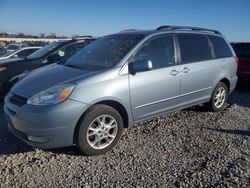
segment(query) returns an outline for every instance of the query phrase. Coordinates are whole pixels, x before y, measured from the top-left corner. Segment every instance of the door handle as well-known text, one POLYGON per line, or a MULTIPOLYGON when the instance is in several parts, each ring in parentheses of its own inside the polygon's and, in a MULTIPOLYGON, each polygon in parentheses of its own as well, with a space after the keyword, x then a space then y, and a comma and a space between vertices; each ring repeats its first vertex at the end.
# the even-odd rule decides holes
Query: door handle
POLYGON ((178 72, 180 71, 178 71, 174 69, 174 71, 173 69, 170 73, 170 75, 175 76, 180 73, 178 72))
POLYGON ((187 73, 191 70, 187 67, 183 67, 185 68, 181 71, 184 73, 187 73))

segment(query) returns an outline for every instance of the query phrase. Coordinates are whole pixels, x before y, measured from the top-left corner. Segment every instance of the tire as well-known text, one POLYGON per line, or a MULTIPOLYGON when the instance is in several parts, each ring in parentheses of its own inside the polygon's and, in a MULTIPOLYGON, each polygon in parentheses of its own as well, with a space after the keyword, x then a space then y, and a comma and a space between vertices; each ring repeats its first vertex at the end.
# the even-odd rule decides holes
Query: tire
POLYGON ((121 116, 117 110, 111 107, 106 105, 99 104, 91 107, 87 110, 82 119, 75 134, 76 138, 76 144, 80 151, 86 155, 90 156, 93 155, 99 155, 104 154, 115 147, 119 140, 122 134, 124 128, 123 121, 121 116))
POLYGON ((215 88, 213 92, 210 100, 207 104, 208 109, 213 112, 219 112, 225 109, 226 104, 228 96, 228 89, 226 85, 224 83, 220 82, 219 83, 215 88), (220 92, 220 96, 219 94, 220 92))

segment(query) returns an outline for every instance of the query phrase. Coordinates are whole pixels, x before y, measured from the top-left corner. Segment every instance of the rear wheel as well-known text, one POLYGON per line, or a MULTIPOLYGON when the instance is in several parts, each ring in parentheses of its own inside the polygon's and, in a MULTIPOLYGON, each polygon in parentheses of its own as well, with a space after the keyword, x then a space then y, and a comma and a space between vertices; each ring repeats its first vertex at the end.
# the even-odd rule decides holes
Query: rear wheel
POLYGON ((207 105, 210 111, 214 112, 218 112, 223 110, 225 108, 228 96, 228 89, 226 85, 224 83, 220 82, 216 87, 213 92, 212 96, 208 104, 207 105))
POLYGON ((77 146, 80 150, 82 152, 87 155, 98 155, 103 154, 112 149, 116 145, 120 138, 122 134, 123 130, 123 121, 121 116, 118 111, 113 108, 109 106, 100 104, 101 105, 96 105, 92 107, 86 112, 78 129, 76 133, 77 146))

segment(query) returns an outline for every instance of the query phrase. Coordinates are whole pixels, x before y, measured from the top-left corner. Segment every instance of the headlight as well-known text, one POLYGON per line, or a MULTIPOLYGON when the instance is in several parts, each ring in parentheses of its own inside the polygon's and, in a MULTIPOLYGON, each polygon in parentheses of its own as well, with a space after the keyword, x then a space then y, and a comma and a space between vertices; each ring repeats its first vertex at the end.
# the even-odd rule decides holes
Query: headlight
POLYGON ((56 104, 63 101, 67 99, 72 92, 75 86, 71 84, 63 84, 51 88, 41 92, 28 99, 27 104, 36 105, 51 105, 56 104))

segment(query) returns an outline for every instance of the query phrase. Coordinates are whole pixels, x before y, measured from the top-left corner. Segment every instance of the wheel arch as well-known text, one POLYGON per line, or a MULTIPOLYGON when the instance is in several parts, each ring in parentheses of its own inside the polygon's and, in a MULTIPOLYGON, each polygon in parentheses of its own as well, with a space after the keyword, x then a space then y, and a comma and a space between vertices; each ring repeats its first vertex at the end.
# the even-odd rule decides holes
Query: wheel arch
POLYGON ((225 84, 227 87, 229 93, 230 91, 230 82, 228 78, 223 78, 218 82, 221 82, 225 84))
POLYGON ((77 133, 80 126, 80 124, 83 118, 88 110, 95 105, 99 104, 103 104, 111 107, 115 109, 119 112, 122 117, 123 121, 123 124, 124 128, 129 128, 130 122, 131 121, 129 116, 128 112, 123 104, 115 100, 111 100, 105 99, 107 100, 102 100, 94 103, 89 106, 82 114, 77 122, 74 132, 73 142, 75 145, 76 141, 76 133, 77 133))
POLYGON ((102 104, 107 105, 115 109, 119 112, 123 119, 124 128, 128 128, 129 124, 129 120, 128 113, 126 109, 120 102, 113 100, 104 100, 102 101, 101 101, 97 103, 93 104, 95 105, 98 104, 102 104))
POLYGON ((231 85, 230 86, 230 81, 229 77, 225 74, 221 74, 217 76, 216 79, 214 79, 212 83, 213 83, 212 86, 212 90, 213 92, 216 87, 220 82, 224 83, 227 87, 229 93, 230 89, 231 85))

